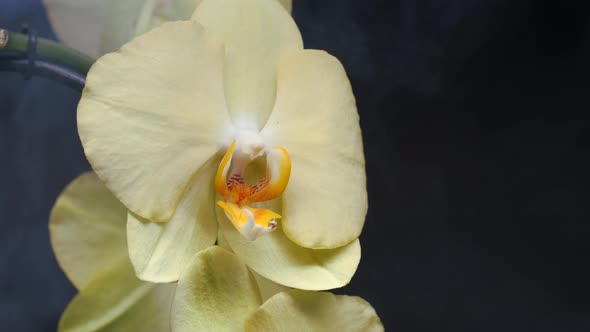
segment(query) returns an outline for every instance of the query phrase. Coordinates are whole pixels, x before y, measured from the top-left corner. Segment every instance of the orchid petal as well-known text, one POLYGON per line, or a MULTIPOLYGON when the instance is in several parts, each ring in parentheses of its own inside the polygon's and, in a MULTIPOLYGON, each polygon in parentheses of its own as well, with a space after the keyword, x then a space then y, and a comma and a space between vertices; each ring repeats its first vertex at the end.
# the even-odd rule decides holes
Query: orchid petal
POLYGON ((301 36, 295 23, 288 13, 276 0, 204 0, 198 7, 193 15, 193 19, 199 22, 209 31, 214 33, 223 40, 225 47, 224 78, 225 90, 229 110, 232 115, 232 119, 237 126, 258 129, 262 127, 271 111, 274 103, 276 91, 276 72, 279 61, 286 55, 303 48, 301 36))
POLYGON ((116 51, 124 44, 133 38, 139 32, 144 32, 167 21, 185 20, 189 18, 201 0, 179 0, 165 1, 127 0, 123 1, 117 0, 43 0, 52 27, 59 39, 66 45, 96 58, 106 53, 116 51), (146 28, 138 27, 140 23, 146 25, 146 28))
POLYGON ((177 281, 182 271, 190 262, 194 254, 214 244, 217 236, 218 225, 215 219, 215 195, 213 185, 213 176, 216 170, 217 159, 213 158, 198 171, 189 185, 188 190, 169 222, 165 223, 157 223, 144 220, 129 213, 127 221, 127 235, 130 259, 133 264, 138 277, 143 280, 154 282, 166 282, 177 281))
MULTIPOLYGON (((311 290, 321 290, 337 288, 346 285, 350 280, 355 272, 360 260, 360 247, 358 239, 340 248, 329 250, 317 250, 300 247, 288 239, 283 233, 280 220, 276 230, 252 241, 242 236, 219 206, 216 211, 218 220, 225 239, 236 254, 253 270, 264 277, 274 282, 290 287, 311 290)), ((264 207, 276 211, 272 206, 264 207)))
POLYGON ((246 267, 237 256, 218 246, 214 246, 200 252, 193 258, 193 262, 186 269, 179 280, 174 301, 172 315, 172 327, 174 331, 238 331, 243 330, 244 321, 262 302, 254 279, 246 267))
POLYGON ((91 69, 78 109, 78 130, 87 157, 94 169, 106 185, 130 211, 150 221, 163 222, 169 220, 178 205, 190 179, 199 167, 215 154, 228 139, 225 135, 231 135, 231 126, 225 104, 222 77, 223 47, 196 22, 185 21, 167 23, 144 34, 125 45, 119 53, 111 53, 98 60, 91 69))
POLYGON ((128 261, 125 236, 125 222, 126 210, 106 188, 94 173, 89 172, 80 176, 70 183, 58 198, 51 212, 49 226, 51 243, 58 262, 76 288, 82 289, 94 278, 115 266, 128 261))
POLYGON ((276 105, 262 134, 272 145, 281 145, 289 152, 292 163, 292 171, 289 184, 283 195, 282 218, 283 231, 288 238, 301 246, 316 249, 328 249, 343 246, 358 238, 364 224, 367 206, 365 166, 359 118, 350 84, 343 67, 337 59, 322 51, 306 50, 293 54, 279 65, 276 105))
POLYGON ((170 331, 170 312, 176 284, 156 284, 140 281, 136 277, 131 264, 127 263, 116 267, 112 271, 93 280, 71 301, 61 318, 59 324, 58 331, 62 332, 79 331, 107 331, 111 332, 146 331, 170 331))
POLYGON ((286 332, 309 331, 316 331, 337 332, 341 331, 360 332, 383 332, 384 328, 378 316, 369 303, 358 297, 331 294, 324 292, 313 292, 297 290, 279 293, 268 300, 251 315, 246 322, 245 331, 267 332, 276 331, 286 332))
POLYGON ((117 0, 43 0, 52 27, 59 39, 66 45, 93 57, 98 57, 104 53, 114 51, 134 36, 136 21, 143 4, 144 0, 121 1, 117 0))
POLYGON ((140 281, 136 277, 127 255, 125 236, 125 222, 126 210, 106 188, 94 173, 89 172, 80 176, 71 183, 58 198, 51 213, 50 222, 50 236, 54 251, 64 271, 80 292, 69 305, 59 322, 59 331, 143 331, 148 330, 169 331, 169 315, 175 284, 157 285, 140 281))

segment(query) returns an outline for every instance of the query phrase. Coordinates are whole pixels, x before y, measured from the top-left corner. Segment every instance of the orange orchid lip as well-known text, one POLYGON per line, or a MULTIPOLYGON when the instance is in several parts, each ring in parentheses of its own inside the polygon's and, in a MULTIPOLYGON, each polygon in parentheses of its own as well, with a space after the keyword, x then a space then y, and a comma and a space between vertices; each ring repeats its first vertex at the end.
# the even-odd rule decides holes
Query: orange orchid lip
POLYGON ((244 173, 247 165, 250 161, 250 157, 246 155, 236 155, 236 140, 234 139, 225 154, 218 168, 215 178, 215 189, 223 199, 218 201, 218 205, 223 208, 227 216, 238 230, 246 237, 252 240, 275 229, 277 225, 276 220, 282 216, 270 210, 251 207, 250 204, 272 200, 282 195, 288 184, 291 171, 291 162, 287 150, 282 147, 275 147, 266 152, 266 174, 256 185, 247 185, 244 180, 244 173), (228 179, 227 175, 231 166, 232 170, 228 179))

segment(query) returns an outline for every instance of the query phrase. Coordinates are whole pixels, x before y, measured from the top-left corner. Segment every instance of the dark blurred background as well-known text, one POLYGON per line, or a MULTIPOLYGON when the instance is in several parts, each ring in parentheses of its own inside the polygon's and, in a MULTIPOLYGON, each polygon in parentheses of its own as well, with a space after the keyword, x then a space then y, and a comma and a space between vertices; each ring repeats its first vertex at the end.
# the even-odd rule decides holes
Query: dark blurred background
MULTIPOLYGON (((585 1, 490 1, 294 0, 294 15, 308 48, 324 49, 340 58, 347 70, 356 95, 365 140, 370 208, 362 238, 362 263, 351 284, 340 293, 359 295, 369 301, 376 309, 388 331, 590 331, 590 271, 587 266, 590 249, 590 161, 589 154, 590 100, 590 5, 585 1)), ((65 185, 88 168, 75 129, 75 110, 79 95, 68 88, 38 77, 26 82, 19 74, 0 73, 0 331, 52 331, 74 291, 58 267, 50 248, 47 227, 48 214, 54 200, 65 185)), ((44 37, 55 38, 39 0, 0 0, 0 27, 18 30, 24 22, 44 37)))

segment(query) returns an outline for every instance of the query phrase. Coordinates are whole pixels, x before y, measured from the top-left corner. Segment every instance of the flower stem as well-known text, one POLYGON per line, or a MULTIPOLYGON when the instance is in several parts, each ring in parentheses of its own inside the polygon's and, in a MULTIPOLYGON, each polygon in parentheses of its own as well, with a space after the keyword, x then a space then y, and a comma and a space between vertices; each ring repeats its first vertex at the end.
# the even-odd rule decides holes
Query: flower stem
POLYGON ((85 83, 85 78, 94 60, 91 58, 79 52, 49 40, 43 38, 39 38, 33 33, 18 33, 2 29, 0 29, 0 71, 8 71, 19 72, 23 74, 25 79, 29 79, 34 75, 46 77, 57 81, 77 90, 81 91, 85 83))

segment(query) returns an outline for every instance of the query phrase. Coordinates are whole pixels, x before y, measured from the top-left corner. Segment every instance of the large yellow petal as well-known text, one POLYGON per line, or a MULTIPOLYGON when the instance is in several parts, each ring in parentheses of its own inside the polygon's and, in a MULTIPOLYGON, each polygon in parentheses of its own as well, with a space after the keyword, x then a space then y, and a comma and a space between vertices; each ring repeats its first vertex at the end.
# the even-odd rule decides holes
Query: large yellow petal
POLYGON ((204 0, 193 14, 193 18, 202 24, 207 30, 215 33, 223 40, 225 47, 225 60, 224 75, 225 91, 229 109, 232 115, 232 119, 237 126, 258 129, 262 127, 271 111, 274 103, 276 91, 276 72, 279 61, 286 55, 303 48, 302 40, 297 27, 289 14, 279 4, 276 0, 204 0))
POLYGON ((262 134, 271 144, 285 147, 291 156, 292 170, 289 184, 283 195, 282 222, 284 232, 292 240, 301 246, 318 249, 335 248, 349 243, 358 237, 363 227, 367 209, 366 177, 361 132, 355 101, 347 75, 339 61, 323 51, 304 50, 289 57, 279 65, 277 96, 275 107, 262 134))
POLYGON ((79 289, 83 288, 93 279, 115 266, 128 261, 125 236, 125 226, 126 210, 106 188, 94 173, 90 172, 78 177, 68 186, 58 198, 51 212, 49 226, 51 242, 55 254, 60 265, 75 287, 79 289))
MULTIPOLYGON (((218 207, 216 211, 218 220, 225 239, 236 254, 253 270, 264 277, 274 282, 290 287, 311 290, 321 290, 337 288, 348 284, 355 272, 360 260, 360 245, 358 240, 340 248, 328 250, 317 250, 300 247, 288 239, 283 233, 280 220, 277 229, 252 241, 241 235, 225 215, 222 209, 218 207)), ((264 206, 272 210, 272 206, 264 206)))
POLYGON ((348 296, 338 296, 323 292, 313 292, 297 290, 293 290, 277 294, 264 303, 246 322, 245 331, 267 332, 314 331, 338 332, 342 331, 359 332, 375 332, 384 331, 384 327, 376 313, 369 303, 358 297, 348 296))
POLYGON ((179 206, 170 221, 166 223, 159 223, 151 222, 129 214, 127 225, 127 235, 129 251, 129 255, 138 277, 143 280, 155 282, 166 282, 177 281, 181 273, 197 252, 215 244, 218 231, 218 225, 215 219, 215 191, 213 187, 213 179, 217 166, 218 158, 214 158, 203 166, 196 174, 179 206))
POLYGON ((155 284, 138 280, 130 263, 126 263, 115 268, 109 273, 91 281, 70 303, 61 318, 58 330, 62 332, 72 332, 77 331, 81 332, 96 331, 114 332, 143 331, 156 331, 161 332, 170 331, 170 313, 176 284, 155 284))
POLYGON ((126 44, 119 53, 111 53, 98 60, 91 69, 78 109, 78 129, 86 155, 92 166, 106 185, 133 213, 152 221, 167 221, 173 214, 193 174, 202 165, 228 141, 232 131, 225 103, 222 78, 223 64, 223 49, 220 43, 213 38, 196 22, 185 21, 166 23, 126 44))
POLYGON ((237 256, 218 246, 214 246, 198 253, 182 275, 179 281, 173 306, 172 317, 172 327, 174 331, 242 331, 245 319, 252 314, 262 302, 254 279, 246 267, 237 256))

